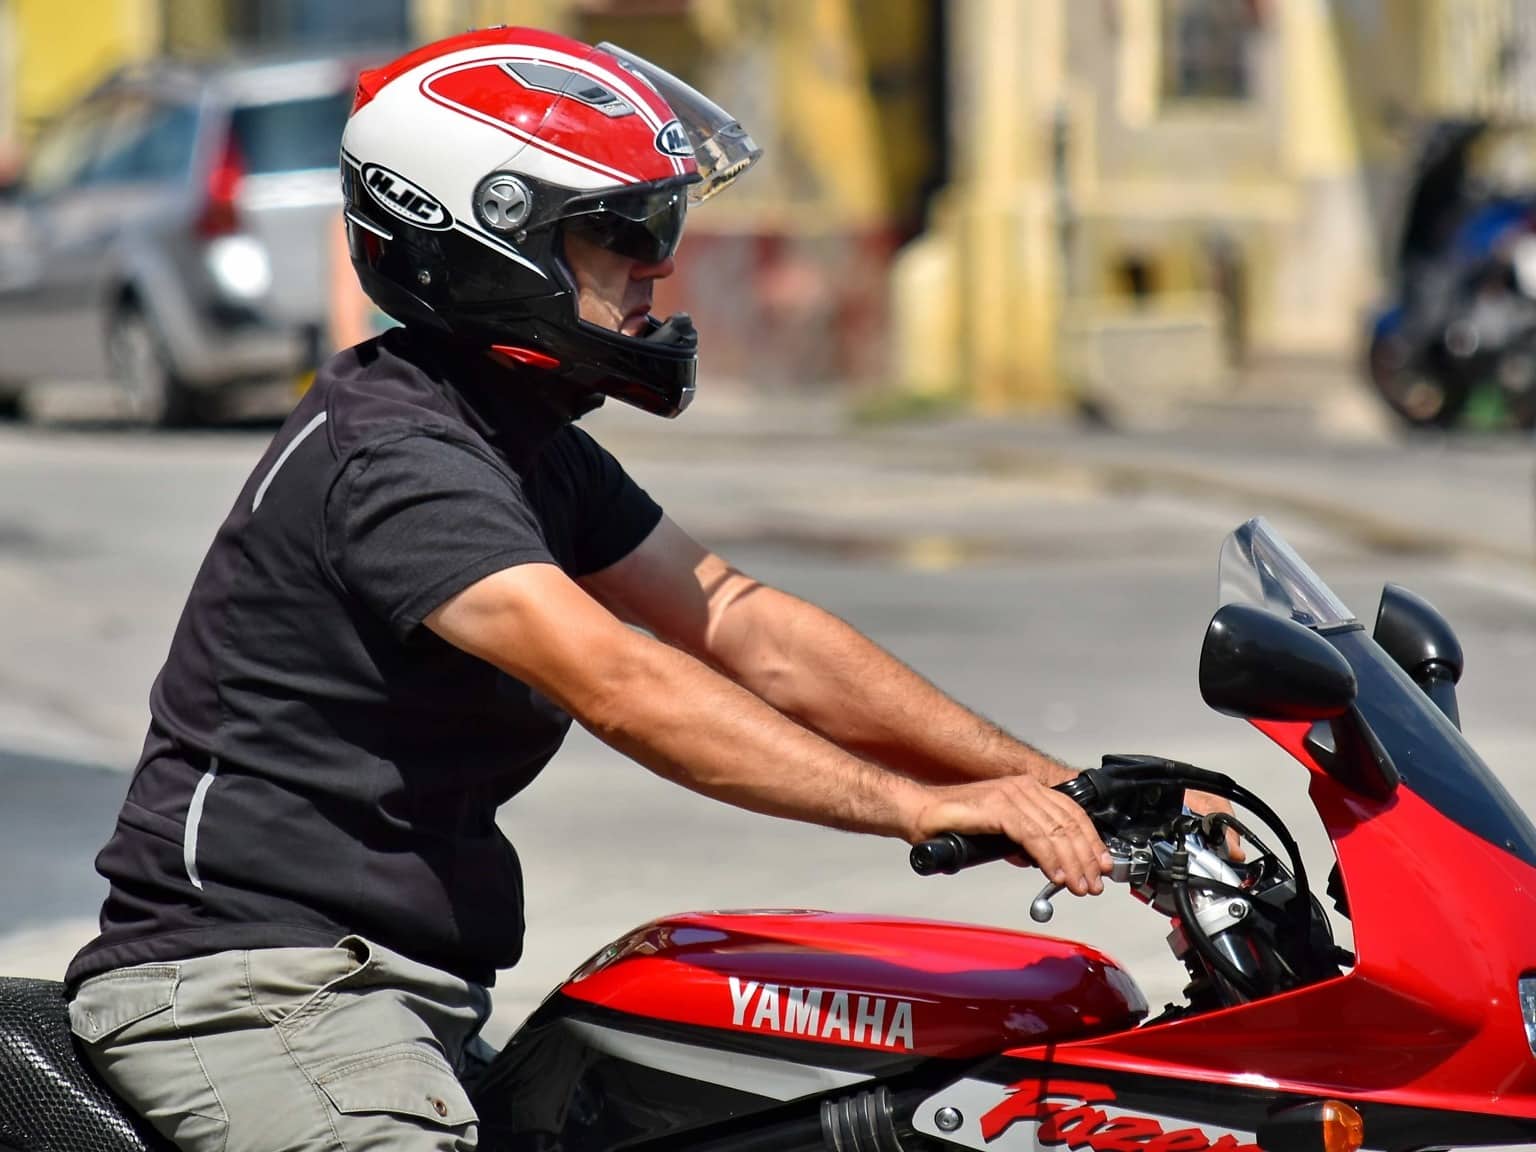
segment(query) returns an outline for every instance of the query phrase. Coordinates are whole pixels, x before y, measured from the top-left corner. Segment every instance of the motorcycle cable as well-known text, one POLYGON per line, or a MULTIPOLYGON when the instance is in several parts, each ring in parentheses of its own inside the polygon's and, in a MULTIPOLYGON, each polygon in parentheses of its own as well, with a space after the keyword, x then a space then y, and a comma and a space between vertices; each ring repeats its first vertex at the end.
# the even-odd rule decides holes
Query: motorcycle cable
POLYGON ((1219 951, 1199 923, 1189 890, 1188 852, 1181 834, 1167 873, 1175 906, 1188 939, 1213 972, 1220 976, 1247 1000, 1258 999, 1261 994, 1248 976, 1219 951))
MULTIPOLYGON (((1224 774, 1211 772, 1178 762, 1167 762, 1170 768, 1169 781, 1218 795, 1251 811, 1276 835, 1289 857, 1296 886, 1296 894, 1286 906, 1296 928, 1306 922, 1307 899, 1311 894, 1306 871, 1298 845, 1274 810, 1256 795, 1224 774)), ((1232 816, 1218 813, 1212 815, 1212 822, 1229 821, 1258 848, 1272 856, 1270 849, 1232 816)))

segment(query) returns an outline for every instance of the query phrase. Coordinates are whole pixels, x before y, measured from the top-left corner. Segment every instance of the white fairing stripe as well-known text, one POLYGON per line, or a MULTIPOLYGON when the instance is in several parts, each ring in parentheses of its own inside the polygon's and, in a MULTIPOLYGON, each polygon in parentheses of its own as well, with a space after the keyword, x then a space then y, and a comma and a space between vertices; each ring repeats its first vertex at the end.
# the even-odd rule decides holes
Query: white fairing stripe
POLYGON ((306 438, 326 421, 327 413, 322 411, 310 420, 281 453, 270 469, 255 493, 252 508, 253 513, 258 509, 277 472, 290 456, 306 438))
POLYGON ((217 775, 218 761, 216 757, 212 757, 207 771, 199 781, 190 802, 186 821, 184 841, 184 863, 189 880, 195 888, 202 890, 203 886, 197 868, 196 857, 199 826, 208 791, 217 775))
POLYGON ((870 1075, 697 1046, 644 1036, 573 1019, 567 1025, 596 1050, 645 1067, 763 1097, 786 1101, 871 1080, 870 1075))

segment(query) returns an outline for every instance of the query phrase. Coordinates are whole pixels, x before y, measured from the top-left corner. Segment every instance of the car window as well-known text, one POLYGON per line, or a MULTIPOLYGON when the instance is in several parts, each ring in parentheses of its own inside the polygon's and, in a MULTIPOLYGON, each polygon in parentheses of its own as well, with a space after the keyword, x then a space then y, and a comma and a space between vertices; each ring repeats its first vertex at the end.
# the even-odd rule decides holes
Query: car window
POLYGON ((132 98, 118 103, 106 124, 98 150, 84 174, 84 182, 92 184, 111 184, 137 182, 178 182, 186 178, 192 159, 197 127, 197 110, 190 105, 161 103, 145 98, 132 98))
POLYGON ((24 186, 34 195, 47 196, 78 182, 91 160, 112 111, 111 104, 103 100, 94 100, 70 111, 43 131, 34 146, 26 168, 24 186))
POLYGON ((351 105, 352 91, 345 90, 317 97, 236 107, 232 114, 232 132, 246 172, 254 175, 312 169, 334 169, 338 163, 341 137, 351 105))

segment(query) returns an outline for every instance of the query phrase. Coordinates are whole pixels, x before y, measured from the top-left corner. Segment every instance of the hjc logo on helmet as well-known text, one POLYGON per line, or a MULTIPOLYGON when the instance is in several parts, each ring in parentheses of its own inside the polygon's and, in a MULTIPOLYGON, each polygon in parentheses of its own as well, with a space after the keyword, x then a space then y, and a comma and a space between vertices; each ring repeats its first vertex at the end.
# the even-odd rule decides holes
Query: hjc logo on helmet
POLYGON ((682 157, 690 157, 694 155, 694 150, 685 131, 679 121, 675 119, 663 125, 656 136, 655 145, 658 151, 666 155, 682 157))
POLYGON ((385 209, 409 222, 428 229, 446 229, 452 225, 446 208, 434 198, 396 173, 377 164, 367 164, 362 168, 361 177, 374 197, 385 209))

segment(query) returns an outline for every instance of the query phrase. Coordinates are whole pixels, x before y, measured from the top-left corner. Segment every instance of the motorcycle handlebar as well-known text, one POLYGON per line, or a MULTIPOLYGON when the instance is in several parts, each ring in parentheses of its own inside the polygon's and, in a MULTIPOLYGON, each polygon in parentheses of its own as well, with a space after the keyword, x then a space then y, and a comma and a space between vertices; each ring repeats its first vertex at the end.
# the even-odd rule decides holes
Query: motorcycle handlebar
MULTIPOLYGON (((969 867, 1025 855, 1022 849, 1008 837, 1000 834, 968 834, 951 832, 923 841, 912 847, 910 854, 911 868, 919 875, 952 874, 969 867)), ((1054 788, 1086 808, 1096 799, 1097 791, 1089 776, 1080 775, 1054 788)))

